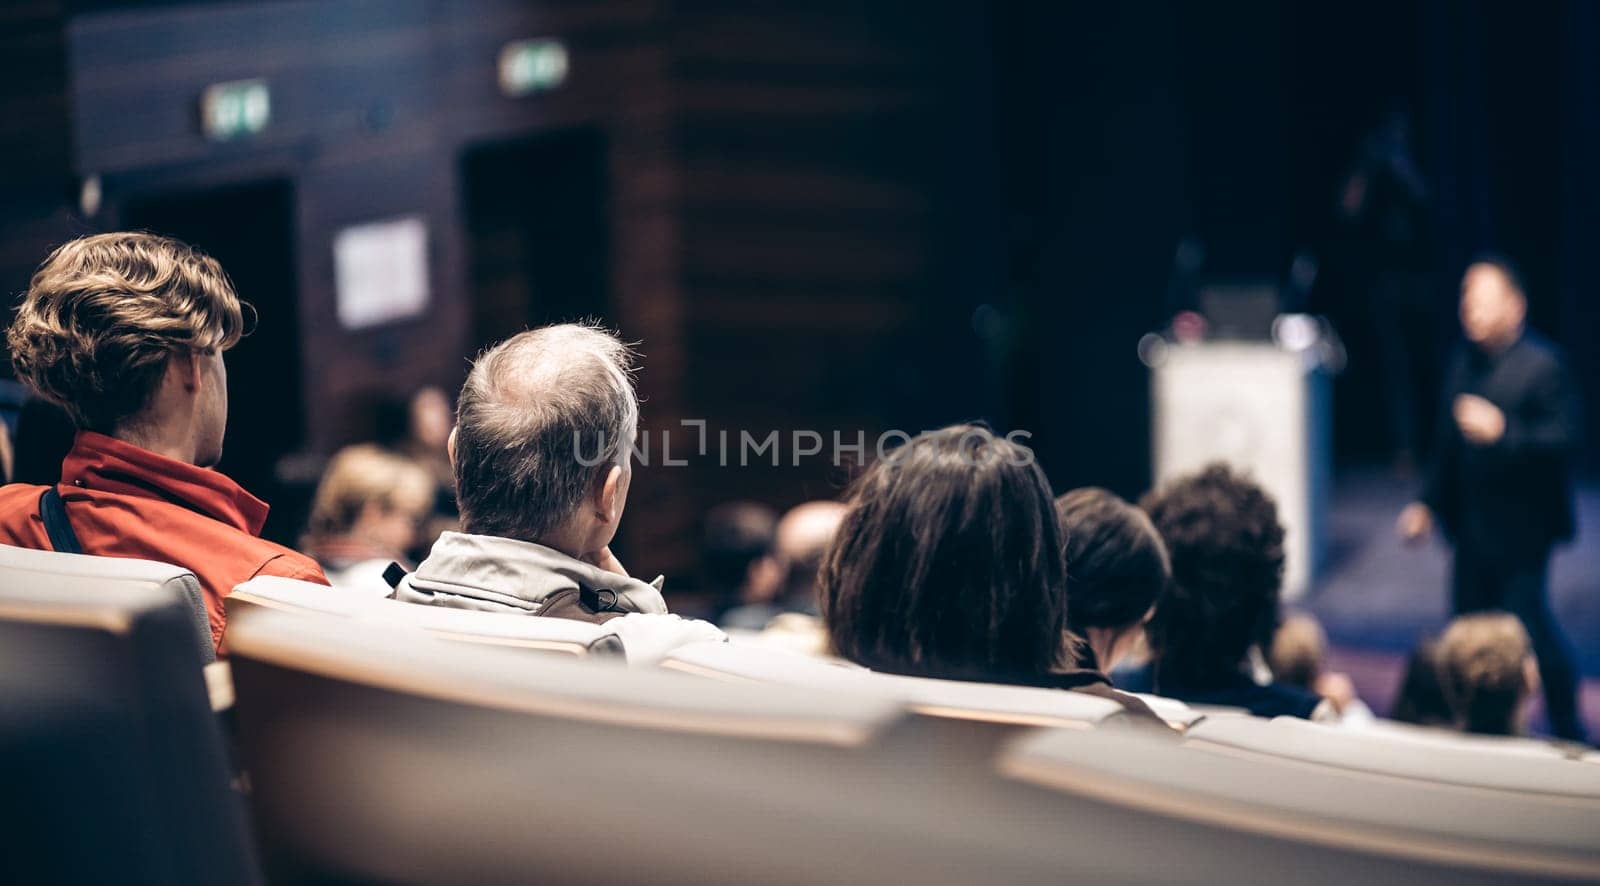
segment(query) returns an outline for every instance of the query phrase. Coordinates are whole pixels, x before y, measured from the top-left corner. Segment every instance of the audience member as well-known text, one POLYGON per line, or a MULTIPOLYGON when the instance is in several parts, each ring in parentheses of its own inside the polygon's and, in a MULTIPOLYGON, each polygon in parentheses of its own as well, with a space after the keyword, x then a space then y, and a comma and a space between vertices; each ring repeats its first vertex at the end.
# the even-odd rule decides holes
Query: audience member
POLYGON ((783 573, 775 554, 778 514, 770 507, 755 502, 737 501, 717 505, 707 513, 701 550, 702 584, 713 619, 720 622, 724 613, 756 600, 771 599, 778 591, 783 573))
POLYGON ((779 580, 775 583, 758 585, 741 606, 724 614, 722 621, 724 627, 753 630, 765 628, 781 615, 794 614, 813 616, 817 613, 817 577, 822 559, 837 532, 846 510, 843 504, 830 500, 818 500, 800 504, 786 512, 777 525, 774 558, 778 568, 779 580))
POLYGON ((314 495, 307 532, 300 546, 321 565, 332 586, 387 597, 393 590, 383 578, 385 570, 393 563, 403 561, 416 536, 420 524, 429 516, 434 500, 434 481, 424 468, 409 459, 372 445, 357 445, 340 450, 330 461, 314 495))
POLYGON ((1141 721, 1160 722, 1142 701, 1113 689, 1103 674, 1077 665, 1067 619, 1067 579, 1060 534, 1048 482, 1029 450, 976 425, 958 425, 920 435, 871 466, 853 485, 843 521, 819 573, 819 603, 834 652, 874 670, 930 677, 1056 687, 1083 691, 1117 700, 1141 721))
MULTIPOLYGON (((616 336, 599 328, 566 323, 521 333, 489 349, 475 362, 460 395, 457 425, 447 444, 455 473, 463 530, 443 533, 414 573, 402 580, 393 598, 419 604, 572 619, 600 623, 635 614, 664 615, 667 611, 658 579, 650 584, 630 577, 609 549, 624 512, 632 476, 630 458, 638 420, 631 351, 616 336)), ((723 636, 709 624, 673 619, 685 640, 723 636)))
POLYGON ((1436 653, 1440 687, 1451 711, 1453 725, 1460 731, 1490 735, 1518 735, 1525 731, 1526 704, 1538 687, 1538 673, 1527 632, 1517 617, 1497 611, 1459 616, 1450 623, 1439 639, 1436 653))
POLYGON ((61 487, 14 484, 0 490, 0 542, 26 547, 165 561, 193 570, 204 589, 213 642, 221 643, 225 622, 222 600, 235 585, 259 574, 324 582, 322 572, 311 559, 257 537, 269 508, 212 467, 220 459, 228 409, 224 353, 243 335, 242 305, 217 261, 175 240, 144 233, 110 233, 72 241, 52 252, 34 276, 6 336, 17 375, 41 396, 65 408, 79 431, 61 468, 61 487))
POLYGON ((1198 704, 1243 708, 1259 716, 1332 717, 1332 709, 1312 692, 1281 683, 1261 682, 1253 675, 1251 659, 1269 644, 1276 625, 1284 557, 1283 533, 1274 502, 1259 486, 1218 464, 1147 494, 1141 502, 1167 546, 1174 577, 1158 602, 1147 632, 1152 655, 1151 688, 1159 694, 1198 704))
POLYGON ((1371 722, 1374 718, 1371 710, 1358 696, 1353 682, 1347 674, 1326 670, 1328 642, 1321 624, 1310 613, 1298 612, 1286 617, 1279 626, 1273 638, 1268 656, 1268 663, 1274 679, 1284 684, 1312 692, 1331 704, 1341 723, 1352 725, 1371 722))
POLYGON ((1069 627, 1086 642, 1083 665, 1107 672, 1114 670, 1132 648, 1138 646, 1158 596, 1172 576, 1166 549, 1147 514, 1108 491, 1092 487, 1071 491, 1056 499, 1055 506, 1063 537, 1068 576, 1069 627))
POLYGON ((458 508, 455 499, 453 468, 447 452, 448 440, 454 421, 449 395, 438 387, 430 385, 420 388, 408 397, 382 396, 371 403, 372 443, 408 458, 425 469, 434 481, 434 496, 429 513, 416 538, 417 547, 408 549, 407 554, 415 559, 425 556, 429 545, 444 532, 460 528, 458 508))
POLYGON ((1390 712, 1390 718, 1396 721, 1423 726, 1452 727, 1453 715, 1440 682, 1436 638, 1426 638, 1415 646, 1409 656, 1399 693, 1390 712))

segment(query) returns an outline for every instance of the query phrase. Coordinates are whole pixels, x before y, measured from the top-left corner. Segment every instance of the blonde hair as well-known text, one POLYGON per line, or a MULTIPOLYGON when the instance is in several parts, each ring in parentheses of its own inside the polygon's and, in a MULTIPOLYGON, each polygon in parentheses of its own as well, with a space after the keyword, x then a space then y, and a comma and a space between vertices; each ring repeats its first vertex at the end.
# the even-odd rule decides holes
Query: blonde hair
POLYGON ((308 543, 349 534, 368 504, 376 504, 386 511, 403 510, 422 514, 429 508, 435 493, 435 483, 428 471, 411 459, 369 444, 344 447, 331 459, 314 494, 306 539, 308 543))
POLYGON ((177 240, 147 233, 119 232, 80 238, 58 247, 38 268, 5 336, 16 374, 41 396, 65 408, 80 428, 108 432, 144 411, 158 386, 171 355, 185 351, 209 352, 231 348, 244 333, 243 307, 224 271, 213 258, 177 240))
POLYGON ((1452 621, 1438 641, 1435 654, 1440 684, 1459 729, 1488 734, 1511 734, 1518 731, 1517 714, 1522 700, 1531 689, 1526 670, 1531 644, 1525 629, 1517 618, 1506 613, 1489 612, 1461 616, 1452 621))
POLYGON ((1311 690, 1321 673, 1326 654, 1327 642, 1325 633, 1320 624, 1313 616, 1303 613, 1295 613, 1286 617, 1275 632, 1268 656, 1269 665, 1275 680, 1311 690))

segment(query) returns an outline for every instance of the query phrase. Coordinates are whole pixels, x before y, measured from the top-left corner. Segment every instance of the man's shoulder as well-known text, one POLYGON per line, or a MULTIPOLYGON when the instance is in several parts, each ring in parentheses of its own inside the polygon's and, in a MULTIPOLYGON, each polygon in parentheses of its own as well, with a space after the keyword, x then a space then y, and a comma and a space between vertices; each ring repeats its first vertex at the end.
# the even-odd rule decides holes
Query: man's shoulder
POLYGON ((1525 333, 1520 341, 1517 349, 1520 360, 1529 366, 1538 369, 1559 368, 1563 361, 1561 349, 1559 345, 1537 333, 1530 331, 1525 333))

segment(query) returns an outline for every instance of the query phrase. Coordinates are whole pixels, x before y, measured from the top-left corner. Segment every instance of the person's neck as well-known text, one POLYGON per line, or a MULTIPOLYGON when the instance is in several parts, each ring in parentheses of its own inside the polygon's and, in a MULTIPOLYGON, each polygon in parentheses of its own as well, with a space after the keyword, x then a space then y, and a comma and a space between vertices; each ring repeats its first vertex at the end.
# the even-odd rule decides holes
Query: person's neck
POLYGON ((1112 629, 1099 627, 1090 627, 1085 630, 1085 639, 1095 657, 1097 666, 1102 672, 1106 672, 1115 665, 1114 656, 1117 644, 1118 632, 1112 629))
POLYGON ((1490 357, 1497 357, 1509 350, 1522 338, 1525 332, 1525 327, 1520 326, 1506 334, 1496 338, 1484 341, 1480 346, 1481 350, 1490 357))
POLYGON ((193 434, 175 433, 159 425, 148 426, 140 425, 117 427, 110 436, 121 441, 171 459, 188 464, 197 464, 197 449, 193 434))

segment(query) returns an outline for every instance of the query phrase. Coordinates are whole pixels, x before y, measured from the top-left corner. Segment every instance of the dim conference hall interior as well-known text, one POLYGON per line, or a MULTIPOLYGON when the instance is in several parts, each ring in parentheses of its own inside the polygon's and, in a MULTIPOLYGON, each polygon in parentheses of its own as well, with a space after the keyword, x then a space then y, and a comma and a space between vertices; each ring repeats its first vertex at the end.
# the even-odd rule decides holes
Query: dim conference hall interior
POLYGON ((975 0, 5 0, 0 7, 0 734, 0 884, 463 884, 1600 883, 1600 263, 1600 3, 975 0))

